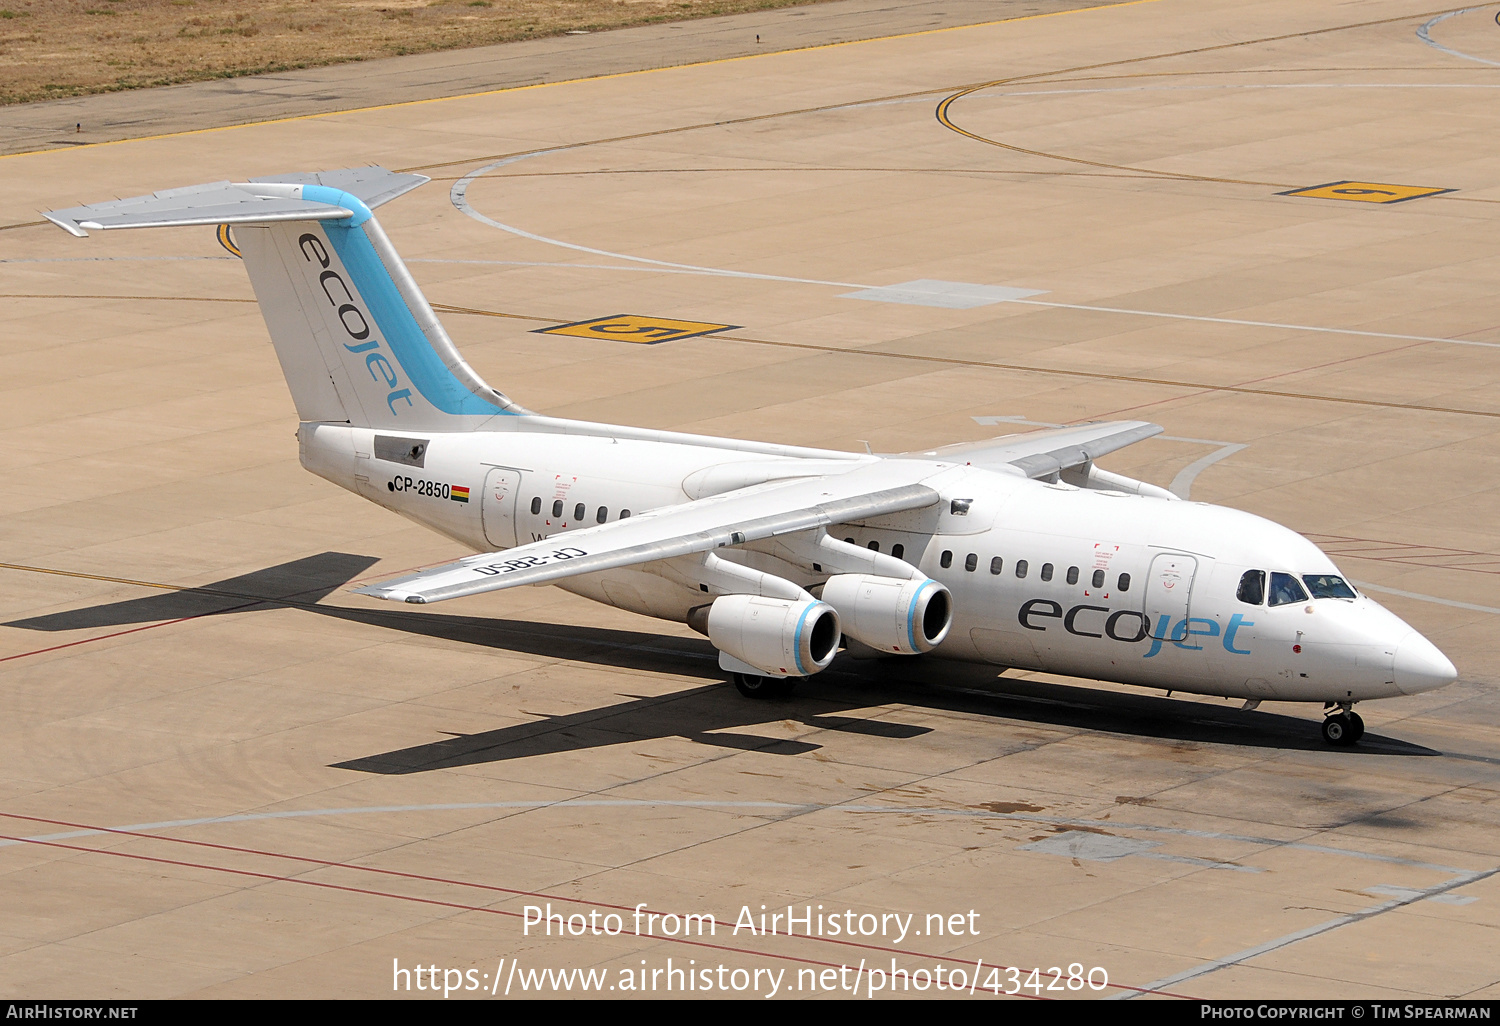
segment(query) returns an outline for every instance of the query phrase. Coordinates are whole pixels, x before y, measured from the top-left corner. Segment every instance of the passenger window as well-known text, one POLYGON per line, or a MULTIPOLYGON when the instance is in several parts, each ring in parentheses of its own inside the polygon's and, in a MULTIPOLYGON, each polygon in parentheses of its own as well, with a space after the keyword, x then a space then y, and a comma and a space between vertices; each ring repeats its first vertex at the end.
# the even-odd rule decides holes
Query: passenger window
POLYGON ((950 514, 954 516, 967 516, 971 507, 973 500, 969 499, 956 498, 950 501, 950 514))
POLYGON ((1357 597, 1354 591, 1342 578, 1332 575, 1320 575, 1303 575, 1302 579, 1315 599, 1330 598, 1353 599, 1357 597))
POLYGON ((966 556, 965 563, 965 571, 972 572, 976 570, 978 562, 978 557, 976 553, 971 553, 966 556))
POLYGON ((554 501, 552 509, 552 516, 555 518, 561 518, 563 510, 563 499, 558 499, 554 501))
POLYGON ((1015 566, 1015 577, 1023 579, 1027 576, 1028 568, 1028 560, 1017 560, 1015 566))
POLYGON ((990 562, 990 573, 993 575, 998 575, 1002 572, 1003 566, 1003 562, 1002 557, 994 556, 990 562))
POLYGON ((1238 601, 1257 606, 1264 602, 1265 582, 1265 572, 1260 570, 1249 570, 1244 573, 1240 580, 1237 592, 1238 601))
POLYGON ((597 508, 596 518, 596 522, 603 525, 607 520, 607 507, 601 506, 597 508))
POLYGON ((1105 571, 1101 569, 1097 569, 1093 572, 1092 579, 1092 587, 1099 588, 1103 587, 1105 580, 1105 571))
POLYGON ((1119 592, 1128 592, 1130 586, 1131 578, 1130 573, 1123 573, 1119 575, 1117 587, 1119 592))
POLYGON ((950 567, 952 564, 952 551, 946 550, 942 552, 940 559, 940 566, 945 569, 950 567))
POLYGON ((532 515, 538 515, 541 513, 542 501, 541 497, 534 497, 530 507, 532 515))
POLYGON ((1306 601, 1308 597, 1302 586, 1295 577, 1289 574, 1278 572, 1272 572, 1269 599, 1269 606, 1276 606, 1306 601))
POLYGON ((1066 576, 1066 583, 1070 585, 1077 585, 1079 578, 1079 568, 1076 566, 1069 566, 1066 576))
POLYGON ((898 543, 892 547, 891 554, 895 559, 904 559, 904 544, 898 543))
POLYGON ((1040 579, 1045 582, 1050 582, 1053 577, 1054 568, 1052 563, 1044 563, 1040 572, 1040 579))
POLYGON ((877 540, 873 540, 868 543, 867 548, 872 551, 879 552, 880 550, 880 545, 877 540))
POLYGON ((575 507, 573 520, 581 522, 586 517, 586 507, 584 503, 578 503, 575 507))
POLYGON ((844 538, 845 543, 850 544, 854 544, 854 540, 852 537, 844 538))
POLYGON ((620 512, 620 519, 628 519, 631 515, 631 511, 627 509, 622 509, 620 512))

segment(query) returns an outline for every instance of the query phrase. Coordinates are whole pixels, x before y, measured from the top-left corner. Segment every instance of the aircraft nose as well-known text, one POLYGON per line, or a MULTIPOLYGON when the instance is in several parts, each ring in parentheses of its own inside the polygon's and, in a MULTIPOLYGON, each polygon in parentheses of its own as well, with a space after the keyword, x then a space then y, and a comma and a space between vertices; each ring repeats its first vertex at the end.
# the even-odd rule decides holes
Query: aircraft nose
POLYGON ((1453 682, 1457 676, 1456 668, 1440 650, 1418 632, 1411 632, 1397 647, 1394 658, 1394 679, 1399 691, 1409 695, 1442 687, 1453 682))

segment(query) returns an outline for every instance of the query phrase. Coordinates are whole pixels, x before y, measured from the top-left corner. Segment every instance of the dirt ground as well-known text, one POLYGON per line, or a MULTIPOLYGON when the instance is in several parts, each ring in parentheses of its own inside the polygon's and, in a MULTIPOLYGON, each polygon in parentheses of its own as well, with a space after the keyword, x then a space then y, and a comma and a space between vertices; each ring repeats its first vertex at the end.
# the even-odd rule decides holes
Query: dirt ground
POLYGON ((344 0, 0 0, 0 103, 12 103, 283 70, 387 56, 498 43, 513 40, 807 4, 814 0, 344 0))

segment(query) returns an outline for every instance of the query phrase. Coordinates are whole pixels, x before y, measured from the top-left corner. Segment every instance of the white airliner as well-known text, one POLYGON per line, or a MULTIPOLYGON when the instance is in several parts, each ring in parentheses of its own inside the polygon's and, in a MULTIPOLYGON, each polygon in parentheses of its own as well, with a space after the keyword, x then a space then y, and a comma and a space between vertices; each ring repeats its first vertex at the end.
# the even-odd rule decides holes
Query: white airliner
POLYGON ((370 210, 428 181, 422 176, 366 168, 197 186, 48 213, 46 217, 78 237, 94 229, 230 224, 297 408, 301 463, 312 472, 482 553, 358 591, 418 604, 525 585, 552 583, 600 603, 689 625, 709 638, 738 689, 749 698, 785 694, 796 680, 827 668, 842 646, 855 656, 942 657, 1206 695, 1325 704, 1322 736, 1332 744, 1354 744, 1364 732, 1354 702, 1438 689, 1456 679, 1453 664, 1414 628, 1350 586, 1325 554, 1297 533, 1248 513, 1196 502, 1096 467, 1097 458, 1163 430, 1142 421, 1093 423, 885 457, 563 420, 531 413, 485 383, 463 360, 370 210))

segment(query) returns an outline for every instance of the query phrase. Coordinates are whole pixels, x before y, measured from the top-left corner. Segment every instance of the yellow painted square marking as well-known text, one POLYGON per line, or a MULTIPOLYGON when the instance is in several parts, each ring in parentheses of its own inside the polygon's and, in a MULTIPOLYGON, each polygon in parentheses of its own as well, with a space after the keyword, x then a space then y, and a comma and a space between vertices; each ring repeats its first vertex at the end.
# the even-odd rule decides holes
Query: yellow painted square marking
POLYGON ((1339 181, 1318 186, 1284 192, 1279 195, 1378 203, 1392 203, 1456 191, 1452 189, 1350 181, 1339 181))
POLYGON ((683 339, 741 327, 736 325, 686 321, 644 315, 619 314, 534 330, 538 333, 555 334, 647 344, 683 339))

